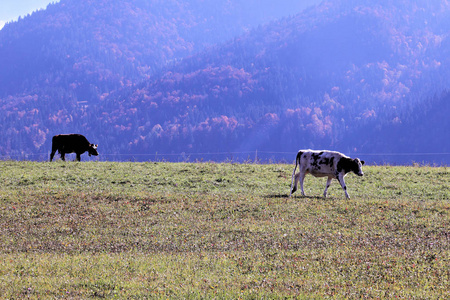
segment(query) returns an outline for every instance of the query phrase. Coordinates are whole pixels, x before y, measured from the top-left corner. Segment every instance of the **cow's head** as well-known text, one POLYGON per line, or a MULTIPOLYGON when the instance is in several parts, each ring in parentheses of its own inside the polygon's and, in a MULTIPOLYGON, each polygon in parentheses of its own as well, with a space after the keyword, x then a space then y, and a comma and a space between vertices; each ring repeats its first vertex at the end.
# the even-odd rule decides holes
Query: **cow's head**
POLYGON ((98 146, 99 145, 91 144, 90 143, 88 150, 89 156, 94 155, 94 156, 98 156, 99 154, 97 150, 98 146))
POLYGON ((363 176, 364 174, 362 170, 362 164, 363 166, 365 162, 360 160, 359 158, 355 158, 354 160, 353 158, 353 166, 352 170, 355 174, 359 176, 363 176))

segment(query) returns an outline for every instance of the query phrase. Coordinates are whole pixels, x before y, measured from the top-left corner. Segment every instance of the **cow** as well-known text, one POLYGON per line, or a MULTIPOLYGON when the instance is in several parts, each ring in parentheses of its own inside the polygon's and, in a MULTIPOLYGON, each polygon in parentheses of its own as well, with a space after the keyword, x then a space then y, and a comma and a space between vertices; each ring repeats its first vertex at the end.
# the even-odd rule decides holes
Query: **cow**
POLYGON ((91 144, 83 135, 79 134, 62 134, 53 136, 52 141, 52 151, 50 155, 50 162, 52 161, 56 151, 59 151, 62 160, 65 161, 65 153, 76 153, 76 160, 79 161, 81 160, 81 156, 84 152, 88 151, 90 157, 91 155, 98 156, 97 149, 98 145, 91 144))
POLYGON ((339 152, 333 151, 300 150, 297 154, 295 162, 296 164, 292 176, 290 198, 297 189, 298 181, 300 181, 301 191, 302 195, 305 196, 303 188, 303 182, 305 177, 308 173, 316 177, 328 177, 325 190, 323 195, 326 199, 327 191, 331 183, 332 179, 337 179, 345 193, 346 198, 350 199, 344 179, 347 173, 352 172, 359 176, 363 176, 362 165, 364 165, 364 161, 362 161, 358 158, 352 159, 339 152), (299 173, 295 174, 298 165, 299 167, 299 173), (295 178, 295 185, 294 182, 294 176, 295 178))

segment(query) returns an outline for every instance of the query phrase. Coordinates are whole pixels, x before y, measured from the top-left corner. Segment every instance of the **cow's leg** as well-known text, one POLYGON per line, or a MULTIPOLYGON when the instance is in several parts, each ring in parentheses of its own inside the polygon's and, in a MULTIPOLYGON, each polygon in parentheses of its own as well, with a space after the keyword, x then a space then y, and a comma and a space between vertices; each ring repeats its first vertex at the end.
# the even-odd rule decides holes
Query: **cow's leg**
POLYGON ((76 153, 76 161, 80 162, 81 160, 81 154, 80 153, 76 153))
POLYGON ((332 182, 333 177, 328 177, 325 190, 323 196, 324 194, 324 198, 326 198, 327 194, 327 191, 330 185, 331 185, 331 180, 332 182))
POLYGON ((52 151, 50 155, 50 161, 51 163, 53 159, 56 152, 56 149, 52 149, 52 151))
POLYGON ((347 199, 350 199, 344 179, 344 176, 341 172, 337 177, 337 179, 339 182, 341 186, 345 193, 347 199))
POLYGON ((65 152, 60 152, 61 160, 64 161, 65 161, 65 152))
POLYGON ((305 175, 306 177, 306 172, 301 172, 297 175, 299 175, 299 178, 301 190, 301 193, 304 197, 305 195, 303 186, 305 175))

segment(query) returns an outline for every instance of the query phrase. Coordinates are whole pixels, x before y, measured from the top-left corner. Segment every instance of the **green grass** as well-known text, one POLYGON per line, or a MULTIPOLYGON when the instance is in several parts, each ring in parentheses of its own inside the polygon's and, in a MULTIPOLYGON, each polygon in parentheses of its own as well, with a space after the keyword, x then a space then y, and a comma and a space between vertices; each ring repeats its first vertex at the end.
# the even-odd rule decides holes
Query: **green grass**
POLYGON ((172 299, 189 298, 241 299, 312 298, 410 298, 427 299, 450 298, 450 172, 448 168, 371 166, 363 168, 366 176, 347 175, 346 181, 352 200, 346 200, 341 187, 334 180, 327 199, 321 197, 327 180, 307 176, 305 182, 306 197, 297 196, 288 198, 293 165, 211 164, 166 163, 58 162, 50 163, 5 161, 0 163, 0 289, 4 299, 36 299, 55 298, 74 299, 99 298, 138 299, 149 298, 172 299))

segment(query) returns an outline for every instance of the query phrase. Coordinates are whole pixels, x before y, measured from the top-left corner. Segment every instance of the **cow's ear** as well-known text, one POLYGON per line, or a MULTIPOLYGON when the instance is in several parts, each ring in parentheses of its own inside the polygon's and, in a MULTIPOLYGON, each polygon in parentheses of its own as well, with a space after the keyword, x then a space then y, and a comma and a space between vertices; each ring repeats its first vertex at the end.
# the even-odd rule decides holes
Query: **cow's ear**
POLYGON ((360 158, 356 158, 352 160, 357 163, 357 162, 361 162, 361 163, 363 166, 365 162, 359 159, 360 158))
POLYGON ((361 164, 364 165, 365 163, 364 159, 363 161, 362 159, 361 164))

